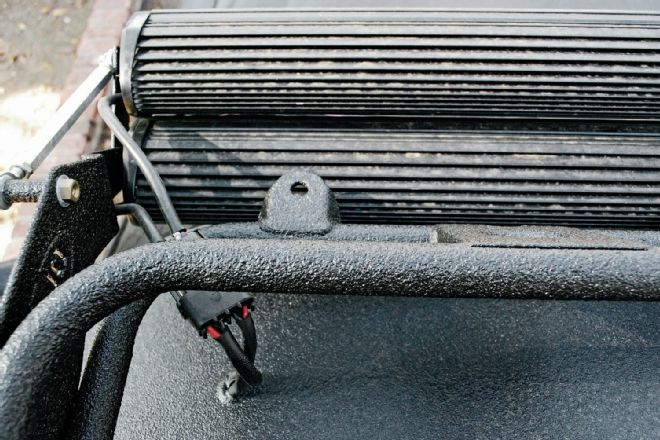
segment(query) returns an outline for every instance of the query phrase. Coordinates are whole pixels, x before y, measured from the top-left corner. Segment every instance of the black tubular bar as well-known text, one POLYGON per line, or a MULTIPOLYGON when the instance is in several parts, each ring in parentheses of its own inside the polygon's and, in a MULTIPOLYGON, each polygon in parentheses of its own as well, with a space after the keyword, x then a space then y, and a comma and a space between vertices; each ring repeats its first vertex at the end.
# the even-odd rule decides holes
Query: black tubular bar
POLYGON ((0 209, 5 209, 17 202, 37 202, 46 185, 44 181, 16 179, 13 175, 6 173, 0 176, 0 209))
POLYGON ((146 245, 118 254, 84 270, 60 286, 34 309, 12 335, 0 354, 4 379, 0 383, 0 438, 40 438, 41 401, 48 396, 64 392, 57 381, 57 359, 72 338, 81 336, 98 321, 126 304, 173 290, 239 291, 360 295, 387 295, 445 297, 641 299, 660 300, 660 251, 652 246, 649 250, 586 250, 474 248, 463 244, 355 242, 338 242, 314 240, 269 240, 216 239, 189 241, 182 240, 146 245))
POLYGON ((155 298, 149 297, 131 303, 111 314, 103 322, 92 344, 76 398, 75 408, 68 430, 69 440, 112 439, 120 409, 123 394, 132 358, 135 339, 142 320, 155 298))
MULTIPOLYGON (((111 314, 105 319, 96 336, 89 353, 77 396, 74 415, 68 428, 68 435, 71 440, 89 440, 98 438, 109 439, 113 438, 114 430, 121 405, 122 397, 132 358, 134 342, 142 319, 155 298, 149 297, 131 303, 111 314)), ((116 215, 132 215, 151 242, 162 242, 164 238, 145 209, 140 205, 132 203, 115 205, 116 215)), ((175 300, 179 299, 179 293, 172 292, 175 300)))

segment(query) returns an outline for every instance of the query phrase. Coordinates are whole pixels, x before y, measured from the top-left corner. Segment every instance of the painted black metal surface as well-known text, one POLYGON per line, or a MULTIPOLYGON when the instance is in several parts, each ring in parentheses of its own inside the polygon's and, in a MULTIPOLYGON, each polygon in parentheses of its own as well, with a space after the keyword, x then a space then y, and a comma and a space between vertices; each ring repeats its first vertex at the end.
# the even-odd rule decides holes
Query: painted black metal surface
POLYGON ((0 176, 0 205, 4 210, 13 203, 22 202, 36 202, 43 191, 45 182, 33 180, 16 179, 11 173, 7 173, 0 176))
MULTIPOLYGON (((118 230, 112 206, 112 193, 105 156, 94 155, 82 161, 54 168, 50 173, 39 200, 33 221, 0 302, 0 325, 3 345, 9 336, 30 311, 58 285, 92 263, 118 230), (60 205, 55 193, 56 179, 64 173, 80 183, 81 199, 65 208, 60 205)), ((48 362, 51 373, 48 377, 52 382, 51 387, 57 391, 36 396, 32 403, 49 410, 31 416, 27 422, 33 432, 49 432, 52 438, 56 438, 62 431, 64 422, 74 402, 75 389, 78 383, 84 335, 73 335, 64 342, 56 356, 34 360, 48 362)), ((10 379, 3 375, 3 381, 10 379)))
POLYGON ((319 176, 309 171, 302 170, 285 174, 277 180, 269 190, 263 202, 263 207, 259 215, 259 226, 264 231, 289 235, 322 235, 328 233, 340 220, 339 208, 332 192, 319 176))
POLYGON ((10 274, 13 266, 16 260, 7 260, 0 263, 0 296, 1 296, 9 279, 10 274))
POLYGON ((0 354, 3 379, 0 383, 0 435, 7 438, 55 438, 63 413, 43 415, 43 401, 56 400, 59 409, 66 408, 61 398, 75 393, 75 383, 64 379, 73 377, 77 370, 70 369, 72 352, 66 350, 72 342, 79 341, 93 324, 127 303, 163 292, 176 290, 249 291, 330 294, 368 295, 476 296, 562 298, 588 297, 604 299, 621 297, 622 292, 629 299, 657 299, 660 288, 660 254, 656 248, 647 251, 619 250, 496 249, 472 247, 461 244, 380 243, 355 243, 309 240, 225 240, 174 241, 143 246, 109 258, 89 268, 67 281, 38 305, 14 332, 0 354), (557 275, 562 268, 570 274, 568 278, 557 275))
POLYGON ((54 168, 50 173, 41 193, 33 221, 0 302, 0 345, 4 343, 14 329, 36 304, 66 279, 93 263, 102 250, 117 232, 118 228, 112 205, 112 195, 105 156, 95 155, 83 161, 54 168), (60 205, 55 193, 56 179, 63 174, 77 180, 81 189, 80 200, 65 208, 60 205))
MULTIPOLYGON (((153 297, 131 303, 121 308, 103 320, 89 345, 89 351, 77 394, 76 401, 69 424, 67 435, 71 440, 112 440, 122 399, 124 386, 132 359, 135 339, 143 317, 153 301, 153 297)), ((147 214, 137 205, 124 204, 119 208, 115 207, 117 214, 134 214, 143 229, 131 225, 125 221, 111 246, 107 246, 100 258, 104 258, 117 252, 147 243, 161 241, 163 238, 160 232, 151 224, 147 214)))
POLYGON ((64 379, 74 377, 79 370, 71 369, 71 343, 79 341, 93 324, 127 303, 163 292, 176 290, 253 291, 329 294, 424 296, 470 296, 568 298, 585 297, 600 298, 657 299, 660 288, 660 254, 655 247, 648 250, 608 250, 506 249, 473 247, 463 244, 379 243, 356 243, 310 240, 224 240, 174 241, 143 246, 109 258, 89 268, 67 281, 38 305, 14 332, 0 354, 3 379, 0 383, 0 436, 8 438, 55 438, 65 412, 42 414, 43 402, 52 400, 62 412, 66 406, 60 399, 75 394, 75 383, 64 379), (570 277, 558 275, 563 269, 570 277))
POLYGON ((73 440, 109 440, 113 438, 116 423, 123 395, 125 380, 132 361, 135 337, 144 315, 151 305, 153 298, 146 298, 124 306, 106 319, 97 333, 90 351, 71 414, 66 438, 73 440))
MULTIPOLYGON (((388 225, 373 226, 365 225, 343 225, 339 224, 326 234, 313 237, 318 240, 340 241, 417 243, 456 244, 474 248, 548 250, 643 251, 660 246, 660 234, 655 231, 628 231, 597 229, 589 230, 563 227, 531 226, 521 226, 517 227, 484 225, 438 225, 425 227, 388 225)), ((211 239, 297 239, 297 235, 281 234, 264 231, 258 223, 227 223, 229 224, 202 226, 194 230, 202 236, 211 239)))

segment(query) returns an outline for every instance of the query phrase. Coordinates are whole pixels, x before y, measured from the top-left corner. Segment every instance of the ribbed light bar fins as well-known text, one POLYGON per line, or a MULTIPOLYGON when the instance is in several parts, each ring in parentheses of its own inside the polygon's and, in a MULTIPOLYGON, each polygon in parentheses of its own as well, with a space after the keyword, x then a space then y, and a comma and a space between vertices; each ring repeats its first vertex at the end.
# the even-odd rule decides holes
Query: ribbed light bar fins
MULTIPOLYGON (((656 227, 660 225, 660 134, 600 133, 564 133, 402 129, 317 127, 293 128, 254 128, 222 122, 198 124, 189 122, 159 121, 149 128, 143 142, 144 151, 160 173, 184 222, 195 223, 256 220, 266 191, 280 175, 294 169, 309 169, 323 177, 338 199, 343 221, 355 223, 391 223, 412 224, 450 222, 506 224, 557 224, 614 227, 656 227)), ((135 185, 135 196, 155 217, 160 214, 145 179, 138 175, 135 185)))
POLYGON ((660 114, 660 15, 587 12, 397 11, 214 11, 152 12, 132 40, 125 37, 122 51, 130 53, 130 78, 124 82, 130 106, 140 115, 218 115, 231 114, 288 115, 348 115, 397 117, 577 119, 584 120, 656 120, 660 114))

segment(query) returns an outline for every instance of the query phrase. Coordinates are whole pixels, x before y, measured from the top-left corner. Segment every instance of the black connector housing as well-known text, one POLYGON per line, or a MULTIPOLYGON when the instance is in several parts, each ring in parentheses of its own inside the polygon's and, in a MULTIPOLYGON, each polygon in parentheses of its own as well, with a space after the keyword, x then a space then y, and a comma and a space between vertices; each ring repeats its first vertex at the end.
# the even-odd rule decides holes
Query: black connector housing
POLYGON ((229 321, 233 313, 240 316, 243 306, 248 306, 251 310, 254 299, 251 295, 241 292, 188 291, 179 301, 178 306, 183 316, 190 321, 202 336, 206 335, 206 330, 207 326, 214 322, 223 321, 229 321))

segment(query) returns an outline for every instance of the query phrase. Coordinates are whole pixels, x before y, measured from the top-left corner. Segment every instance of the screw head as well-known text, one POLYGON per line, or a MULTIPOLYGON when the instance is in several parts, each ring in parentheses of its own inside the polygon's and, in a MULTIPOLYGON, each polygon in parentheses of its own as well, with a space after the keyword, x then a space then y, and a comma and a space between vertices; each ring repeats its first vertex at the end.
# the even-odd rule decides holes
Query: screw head
POLYGON ((66 207, 72 203, 76 203, 80 198, 80 187, 78 181, 74 179, 72 179, 65 175, 60 175, 56 181, 56 195, 61 206, 66 207))

